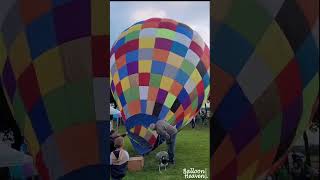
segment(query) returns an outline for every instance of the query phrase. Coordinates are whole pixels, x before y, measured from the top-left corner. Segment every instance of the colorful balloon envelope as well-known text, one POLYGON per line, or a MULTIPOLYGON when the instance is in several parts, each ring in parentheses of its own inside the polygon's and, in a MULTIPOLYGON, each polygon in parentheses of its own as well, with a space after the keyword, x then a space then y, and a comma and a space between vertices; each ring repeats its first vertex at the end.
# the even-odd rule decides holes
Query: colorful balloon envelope
POLYGON ((210 62, 209 49, 199 34, 186 25, 170 19, 152 18, 137 23, 122 32, 112 47, 110 57, 111 81, 111 88, 113 96, 119 107, 127 130, 132 143, 136 151, 141 154, 151 151, 157 139, 157 134, 149 130, 148 126, 152 123, 162 120, 168 121, 172 125, 179 129, 183 127, 198 113, 199 109, 208 96, 210 88, 210 62))
POLYGON ((96 1, 86 0, 50 1, 31 1, 16 0, 12 1, 0 1, 0 72, 1 84, 12 113, 27 143, 41 179, 87 179, 95 173, 97 179, 105 179, 109 178, 107 171, 109 162, 108 145, 106 139, 109 133, 109 126, 107 122, 109 109, 108 98, 108 78, 109 74, 108 67, 109 33, 106 1, 100 0, 96 1))
POLYGON ((319 89, 319 1, 304 1, 300 0, 294 1, 278 1, 262 0, 240 1, 215 1, 212 8, 213 42, 214 47, 212 72, 214 76, 212 88, 214 92, 212 97, 214 113, 214 119, 211 125, 211 173, 213 179, 252 180, 264 178, 271 168, 278 166, 279 162, 297 139, 301 137, 303 131, 308 128, 313 105, 318 95, 319 89))

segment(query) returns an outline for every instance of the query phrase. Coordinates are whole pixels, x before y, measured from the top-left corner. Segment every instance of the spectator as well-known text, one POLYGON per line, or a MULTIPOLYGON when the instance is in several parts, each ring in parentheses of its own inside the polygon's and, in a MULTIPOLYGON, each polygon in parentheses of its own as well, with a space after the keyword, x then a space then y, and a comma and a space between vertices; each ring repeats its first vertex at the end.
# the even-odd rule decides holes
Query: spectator
POLYGON ((115 150, 116 150, 115 144, 114 142, 117 137, 124 137, 128 134, 126 133, 120 134, 115 131, 116 130, 111 130, 110 133, 110 140, 109 138, 110 144, 110 152, 114 151, 115 150))
POLYGON ((191 120, 191 124, 192 128, 195 128, 196 122, 195 121, 195 117, 191 120))
POLYGON ((114 142, 116 148, 115 150, 111 152, 110 156, 111 172, 111 176, 113 180, 121 180, 126 175, 129 157, 129 156, 128 152, 124 149, 124 138, 121 136, 120 136, 116 138, 114 142))

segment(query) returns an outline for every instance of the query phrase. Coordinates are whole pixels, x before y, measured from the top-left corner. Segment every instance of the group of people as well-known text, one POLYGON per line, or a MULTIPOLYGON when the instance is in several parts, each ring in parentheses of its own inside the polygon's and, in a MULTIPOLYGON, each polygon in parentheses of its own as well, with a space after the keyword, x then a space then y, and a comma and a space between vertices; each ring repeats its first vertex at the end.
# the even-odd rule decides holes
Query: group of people
MULTIPOLYGON (((128 133, 122 134, 120 134, 113 130, 111 130, 110 133, 110 160, 111 172, 111 176, 113 180, 120 180, 125 176, 127 171, 129 158, 129 154, 124 148, 124 138, 127 134, 128 133)), ((155 123, 153 123, 149 125, 149 129, 157 132, 158 136, 156 145, 160 144, 161 142, 165 141, 168 146, 169 163, 171 164, 175 164, 175 151, 177 130, 174 126, 170 125, 167 121, 163 120, 160 120, 155 123)))

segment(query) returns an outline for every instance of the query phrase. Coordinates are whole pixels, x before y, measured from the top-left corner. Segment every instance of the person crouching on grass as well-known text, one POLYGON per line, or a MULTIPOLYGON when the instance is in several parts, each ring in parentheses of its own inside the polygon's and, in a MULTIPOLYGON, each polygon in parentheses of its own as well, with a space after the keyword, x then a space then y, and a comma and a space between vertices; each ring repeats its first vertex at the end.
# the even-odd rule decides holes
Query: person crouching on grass
POLYGON ((128 152, 124 149, 124 138, 121 136, 120 136, 115 139, 114 144, 116 148, 115 150, 111 152, 110 156, 111 174, 112 180, 120 180, 126 175, 129 157, 129 156, 128 152))
POLYGON ((157 137, 160 142, 160 138, 164 138, 168 146, 169 163, 174 164, 175 164, 175 154, 176 138, 177 130, 174 126, 170 125, 167 121, 163 120, 160 120, 155 123, 150 124, 149 128, 152 130, 156 130, 157 134, 161 137, 157 137))

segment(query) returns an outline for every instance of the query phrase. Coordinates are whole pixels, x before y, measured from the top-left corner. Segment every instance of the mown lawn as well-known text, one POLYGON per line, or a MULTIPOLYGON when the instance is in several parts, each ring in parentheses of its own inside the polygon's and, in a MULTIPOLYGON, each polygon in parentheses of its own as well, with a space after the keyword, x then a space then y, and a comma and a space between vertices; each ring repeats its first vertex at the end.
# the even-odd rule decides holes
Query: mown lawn
MULTIPOLYGON (((167 167, 167 171, 162 171, 162 173, 159 173, 158 168, 158 162, 155 157, 156 153, 160 151, 166 151, 167 147, 165 143, 160 146, 154 151, 144 157, 144 170, 137 172, 128 172, 124 180, 172 180, 185 179, 183 173, 184 168, 188 169, 191 168, 199 169, 203 169, 203 171, 206 167, 209 174, 209 128, 198 125, 194 130, 189 125, 177 134, 176 151, 176 165, 167 167)), ((129 153, 131 157, 137 155, 132 146, 130 142, 129 138, 125 138, 125 148, 129 153)), ((122 132, 126 132, 122 126, 119 131, 122 132)))

